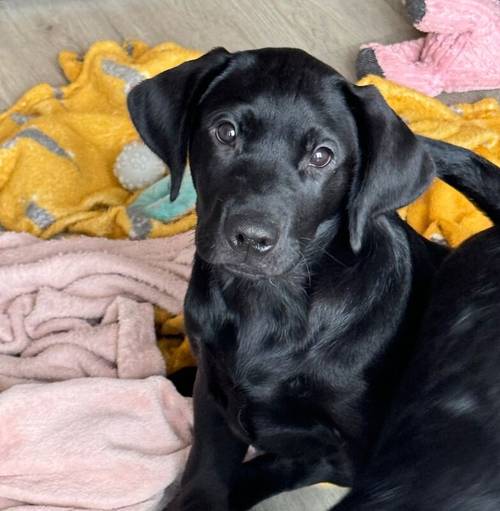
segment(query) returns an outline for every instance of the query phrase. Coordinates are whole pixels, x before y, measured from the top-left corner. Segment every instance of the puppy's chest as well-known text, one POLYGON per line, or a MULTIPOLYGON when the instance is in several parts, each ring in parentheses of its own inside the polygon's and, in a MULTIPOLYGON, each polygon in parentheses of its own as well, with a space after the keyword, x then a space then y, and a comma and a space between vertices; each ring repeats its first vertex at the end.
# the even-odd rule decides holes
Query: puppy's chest
POLYGON ((323 442, 337 442, 338 438, 331 438, 335 429, 332 417, 331 389, 326 378, 322 381, 317 380, 317 361, 308 356, 305 346, 308 337, 317 335, 322 324, 314 320, 308 305, 301 295, 284 303, 279 297, 272 301, 253 296, 243 301, 249 306, 235 310, 222 307, 203 324, 196 329, 198 333, 199 360, 204 366, 208 379, 209 390, 216 400, 233 431, 247 442, 265 451, 289 455, 292 444, 298 451, 310 450, 317 447, 317 439, 321 438, 323 442))
POLYGON ((322 442, 337 441, 332 436, 333 427, 327 412, 327 399, 321 399, 321 395, 327 395, 308 373, 307 368, 296 354, 279 352, 264 349, 257 354, 217 352, 205 348, 203 357, 209 373, 210 391, 215 398, 232 430, 245 441, 265 451, 291 455, 292 446, 299 451, 318 447, 311 445, 311 437, 316 445, 318 438, 322 438, 322 442), (324 435, 316 435, 318 428, 324 428, 324 435))

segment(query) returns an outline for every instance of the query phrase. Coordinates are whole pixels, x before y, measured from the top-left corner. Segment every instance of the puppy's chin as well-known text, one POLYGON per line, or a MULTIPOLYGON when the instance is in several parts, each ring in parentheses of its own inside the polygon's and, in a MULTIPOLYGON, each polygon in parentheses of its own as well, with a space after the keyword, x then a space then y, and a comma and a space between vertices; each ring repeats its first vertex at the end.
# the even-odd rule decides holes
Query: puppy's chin
POLYGON ((273 264, 266 265, 264 261, 259 264, 251 264, 244 262, 236 262, 233 260, 222 257, 213 256, 206 254, 197 249, 197 256, 206 263, 226 273, 231 276, 251 280, 264 280, 275 279, 288 276, 295 272, 299 272, 300 258, 284 264, 275 265, 273 264))

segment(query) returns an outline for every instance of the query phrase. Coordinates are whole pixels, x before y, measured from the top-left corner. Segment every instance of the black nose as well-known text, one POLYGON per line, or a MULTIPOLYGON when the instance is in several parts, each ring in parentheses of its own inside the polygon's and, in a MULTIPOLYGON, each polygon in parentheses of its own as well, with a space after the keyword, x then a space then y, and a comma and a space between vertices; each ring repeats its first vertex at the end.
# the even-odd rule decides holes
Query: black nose
POLYGON ((252 251, 252 252, 263 255, 269 252, 277 243, 279 236, 278 228, 273 224, 262 219, 257 219, 244 215, 233 215, 226 219, 224 230, 227 240, 233 249, 244 252, 252 251))

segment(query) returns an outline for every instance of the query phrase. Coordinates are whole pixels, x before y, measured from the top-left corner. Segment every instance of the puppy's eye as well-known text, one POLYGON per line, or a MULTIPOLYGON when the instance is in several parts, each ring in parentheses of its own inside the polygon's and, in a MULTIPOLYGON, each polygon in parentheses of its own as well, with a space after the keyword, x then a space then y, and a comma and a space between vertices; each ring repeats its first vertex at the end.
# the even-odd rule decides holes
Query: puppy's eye
POLYGON ((319 168, 322 168, 328 165, 331 161, 333 157, 333 153, 329 148, 325 147, 320 147, 315 149, 310 158, 309 165, 319 168))
POLYGON ((233 143, 237 135, 235 126, 231 123, 227 121, 224 121, 217 126, 215 133, 216 133, 217 140, 223 144, 229 144, 233 143))

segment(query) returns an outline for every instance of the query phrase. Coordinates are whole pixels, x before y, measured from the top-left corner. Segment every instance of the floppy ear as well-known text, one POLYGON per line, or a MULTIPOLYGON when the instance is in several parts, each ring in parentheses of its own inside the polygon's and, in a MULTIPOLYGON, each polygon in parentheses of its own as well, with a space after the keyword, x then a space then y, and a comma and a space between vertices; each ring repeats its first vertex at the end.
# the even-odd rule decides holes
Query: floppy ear
POLYGON ((142 82, 132 89, 127 98, 129 113, 136 128, 146 145, 168 165, 171 176, 171 185, 170 200, 175 200, 179 192, 186 163, 193 115, 202 96, 214 78, 220 74, 228 63, 230 55, 224 48, 217 48, 195 60, 189 61, 142 82))
POLYGON ((358 252, 362 246, 367 224, 374 217, 395 210, 412 202, 427 188, 435 174, 434 162, 421 143, 400 118, 392 111, 376 88, 372 86, 359 86, 348 84, 348 103, 353 112, 357 126, 361 160, 359 166, 359 173, 355 175, 349 198, 348 207, 350 241, 353 252, 358 252))

